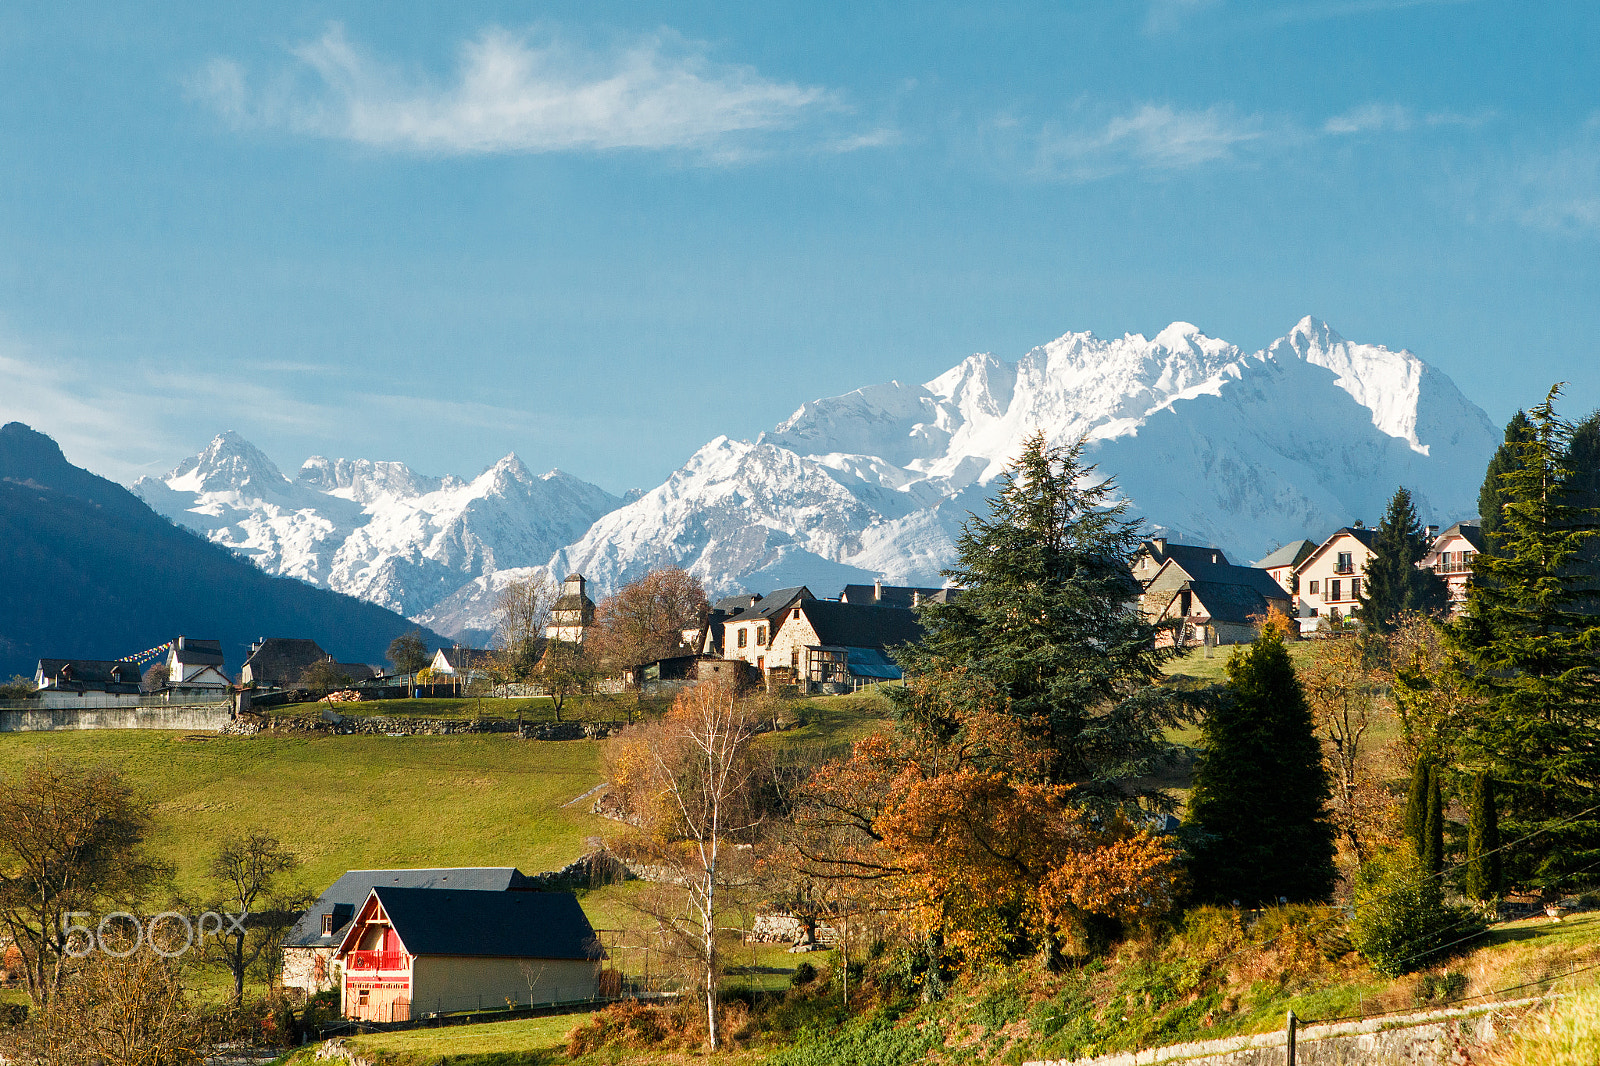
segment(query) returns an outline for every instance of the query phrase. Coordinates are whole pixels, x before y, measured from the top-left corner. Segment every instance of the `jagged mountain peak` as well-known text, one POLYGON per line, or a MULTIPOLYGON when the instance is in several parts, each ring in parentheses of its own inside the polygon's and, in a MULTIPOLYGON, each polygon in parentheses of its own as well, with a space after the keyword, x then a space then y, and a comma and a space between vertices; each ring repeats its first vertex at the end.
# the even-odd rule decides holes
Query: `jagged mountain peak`
POLYGON ((199 454, 179 464, 164 479, 169 487, 182 491, 213 492, 229 491, 248 494, 268 494, 282 497, 291 487, 291 483, 261 450, 232 429, 216 435, 199 454))

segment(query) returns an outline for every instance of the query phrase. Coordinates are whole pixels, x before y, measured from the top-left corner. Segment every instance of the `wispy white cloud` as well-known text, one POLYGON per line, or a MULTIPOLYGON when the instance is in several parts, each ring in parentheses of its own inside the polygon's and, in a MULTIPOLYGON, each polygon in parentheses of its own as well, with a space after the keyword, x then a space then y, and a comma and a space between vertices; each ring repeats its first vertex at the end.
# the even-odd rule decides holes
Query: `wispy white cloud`
POLYGON ((1374 102, 1362 105, 1326 120, 1321 130, 1326 134, 1338 136, 1370 133, 1405 132, 1420 128, 1458 127, 1471 128, 1481 126, 1493 119, 1494 112, 1483 111, 1472 114, 1445 112, 1418 113, 1412 108, 1400 104, 1374 102))
POLYGON ((1144 23, 1144 31, 1149 34, 1159 34, 1172 32, 1182 28, 1191 16, 1208 9, 1219 6, 1221 0, 1150 0, 1144 23))
POLYGON ((1259 115, 1241 115, 1225 105, 1198 110, 1180 110, 1167 105, 1147 104, 1128 114, 1114 117, 1099 126, 1069 129, 1053 123, 1046 126, 1038 138, 1037 169, 1045 175, 1073 180, 1091 180, 1131 170, 1180 171, 1233 158, 1236 148, 1267 136, 1264 123, 1259 115))
POLYGON ((1567 144, 1553 150, 1532 155, 1513 168, 1506 193, 1507 209, 1520 222, 1536 228, 1559 233, 1591 235, 1600 234, 1600 113, 1588 121, 1567 144))
MULTIPOLYGON (((398 68, 367 53, 334 24, 319 38, 292 49, 295 63, 252 84, 251 74, 234 58, 213 58, 189 80, 189 92, 234 124, 276 127, 398 151, 444 154, 678 149, 718 156, 736 155, 740 138, 795 128, 819 113, 844 110, 836 94, 822 88, 766 78, 751 66, 715 62, 704 46, 666 30, 609 48, 584 47, 549 34, 490 29, 460 47, 454 74, 443 81, 398 68)), ((864 137, 861 146, 883 142, 864 137)))

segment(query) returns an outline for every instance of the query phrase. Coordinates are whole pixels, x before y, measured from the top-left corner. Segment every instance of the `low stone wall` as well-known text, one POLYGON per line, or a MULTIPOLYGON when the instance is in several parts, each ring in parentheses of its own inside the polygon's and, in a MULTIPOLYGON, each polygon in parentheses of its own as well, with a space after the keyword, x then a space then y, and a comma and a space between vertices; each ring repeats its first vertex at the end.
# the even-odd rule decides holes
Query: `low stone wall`
POLYGON ((178 704, 140 707, 7 710, 0 710, 0 733, 97 729, 151 729, 196 732, 223 732, 233 723, 232 701, 210 703, 178 704))
POLYGON ((618 730, 610 724, 577 722, 532 723, 500 718, 431 718, 387 716, 343 715, 329 709, 318 715, 261 715, 245 712, 225 731, 237 735, 323 733, 341 735, 427 736, 468 734, 516 734, 526 739, 543 740, 574 740, 604 738, 618 730))
MULTIPOLYGON (((1475 1054, 1517 1023, 1533 1007, 1545 1000, 1525 999, 1456 1009, 1305 1027, 1296 1034, 1296 1066, 1386 1066, 1400 1062, 1412 1066, 1450 1066, 1475 1060, 1475 1054)), ((1125 1052, 1085 1059, 1033 1061, 1024 1066, 1154 1066, 1169 1063, 1184 1066, 1281 1066, 1286 1057, 1286 1032, 1279 1032, 1125 1052)))

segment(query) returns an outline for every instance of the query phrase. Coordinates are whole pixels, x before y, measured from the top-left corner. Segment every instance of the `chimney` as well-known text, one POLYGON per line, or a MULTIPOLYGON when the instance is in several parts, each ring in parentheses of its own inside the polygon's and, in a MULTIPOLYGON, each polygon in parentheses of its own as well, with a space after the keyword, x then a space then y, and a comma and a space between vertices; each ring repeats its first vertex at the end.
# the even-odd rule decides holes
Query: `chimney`
POLYGON ((1434 539, 1438 536, 1439 528, 1437 525, 1429 525, 1425 527, 1426 536, 1430 540, 1434 539))
POLYGON ((1364 527, 1363 520, 1359 519, 1355 519, 1352 524, 1353 528, 1360 529, 1364 527))
POLYGON ((1215 565, 1219 563, 1219 554, 1215 549, 1212 553, 1212 557, 1211 562, 1215 565))
POLYGON ((1156 556, 1164 555, 1167 542, 1167 538, 1163 537, 1154 537, 1150 542, 1154 549, 1156 556))
POLYGON ((919 606, 920 602, 920 591, 913 589, 913 602, 912 606, 915 607, 919 606))
POLYGON ((882 582, 881 578, 875 578, 874 585, 874 602, 880 602, 882 597, 882 582))

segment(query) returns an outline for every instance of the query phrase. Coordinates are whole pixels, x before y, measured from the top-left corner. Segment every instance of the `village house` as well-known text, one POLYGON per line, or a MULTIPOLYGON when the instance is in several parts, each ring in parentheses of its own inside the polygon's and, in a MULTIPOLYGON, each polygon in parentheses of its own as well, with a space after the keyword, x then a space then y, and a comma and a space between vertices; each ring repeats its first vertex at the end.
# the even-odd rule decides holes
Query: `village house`
POLYGON ((73 708, 138 706, 141 696, 141 670, 136 663, 125 661, 50 658, 38 660, 34 682, 38 693, 35 698, 41 708, 73 708))
POLYGON ((722 657, 724 652, 724 625, 729 618, 751 607, 763 598, 760 594, 745 593, 720 599, 710 606, 707 622, 695 646, 700 654, 722 657))
POLYGON ((595 604, 586 591, 586 579, 580 574, 572 573, 564 580, 560 595, 552 606, 550 622, 545 628, 544 637, 548 640, 558 640, 570 643, 583 643, 594 620, 595 604))
POLYGON ((1141 610, 1148 621, 1172 624, 1157 637, 1160 645, 1186 647, 1203 645, 1216 646, 1255 641, 1259 624, 1273 609, 1290 616, 1293 600, 1266 570, 1226 563, 1220 551, 1208 550, 1204 553, 1167 553, 1165 561, 1146 584, 1140 598, 1141 610))
POLYGON ((377 1022, 403 1021, 429 1015, 494 1007, 582 1001, 597 997, 603 950, 575 895, 569 892, 480 891, 447 888, 402 888, 382 886, 373 888, 352 919, 333 956, 342 976, 342 1015, 351 1019, 377 1022))
POLYGON ((1464 607, 1471 576, 1473 557, 1484 550, 1485 538, 1478 523, 1458 522, 1433 538, 1430 549, 1421 561, 1420 566, 1434 571, 1447 584, 1451 613, 1459 613, 1464 607))
POLYGON ((1362 583, 1367 564, 1373 553, 1374 531, 1358 522, 1337 531, 1320 544, 1298 568, 1297 618, 1302 633, 1312 632, 1326 621, 1335 624, 1348 617, 1359 605, 1362 583))
POLYGON ((433 675, 448 678, 463 685, 488 676, 488 668, 492 654, 490 650, 456 646, 437 650, 430 664, 433 675))
MULTIPOLYGON (((1283 545, 1255 564, 1255 568, 1266 571, 1291 598, 1297 597, 1298 591, 1297 570, 1319 545, 1307 539, 1298 539, 1283 545)), ((1292 617, 1298 616, 1298 600, 1290 613, 1292 617)))
POLYGON ((223 672, 224 657, 219 640, 202 640, 179 635, 171 644, 166 662, 167 672, 166 691, 179 694, 212 693, 220 695, 227 692, 232 682, 223 672))
POLYGON ((778 590, 757 600, 749 606, 727 617, 723 624, 723 658, 743 660, 763 675, 768 667, 771 640, 787 610, 802 599, 811 600, 816 598, 806 586, 778 590))
POLYGON ((1225 553, 1220 548, 1172 543, 1165 537, 1154 537, 1143 542, 1135 555, 1131 568, 1134 578, 1145 588, 1169 560, 1176 560, 1182 565, 1230 565, 1225 553))
POLYGON ((866 684, 901 679, 902 671, 892 658, 889 649, 921 639, 923 629, 915 613, 904 607, 799 598, 772 617, 765 661, 768 669, 784 671, 804 692, 852 690, 866 684))
POLYGON ((240 684, 267 688, 291 688, 297 685, 309 667, 330 657, 314 640, 303 638, 264 638, 252 643, 250 653, 241 669, 240 684))
POLYGON ((347 871, 328 887, 287 933, 283 942, 282 985, 312 994, 340 987, 338 968, 333 964, 334 955, 357 910, 375 887, 471 890, 475 891, 518 891, 527 885, 527 877, 514 867, 498 868, 438 868, 347 871))

